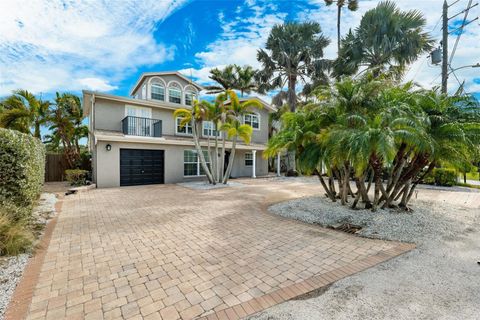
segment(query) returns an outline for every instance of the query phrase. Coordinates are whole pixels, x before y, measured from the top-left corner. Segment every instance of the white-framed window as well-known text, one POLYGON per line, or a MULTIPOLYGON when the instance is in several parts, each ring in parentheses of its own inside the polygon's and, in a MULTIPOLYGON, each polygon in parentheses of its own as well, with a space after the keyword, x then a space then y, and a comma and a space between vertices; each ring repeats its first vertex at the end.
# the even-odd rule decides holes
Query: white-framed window
POLYGON ((185 94, 185 104, 188 105, 193 106, 193 101, 197 99, 196 94, 195 92, 191 91, 186 91, 185 94))
POLYGON ((176 120, 176 134, 191 135, 193 134, 191 123, 186 123, 182 128, 181 123, 184 118, 182 117, 176 117, 175 122, 176 120))
MULTIPOLYGON (((184 150, 184 176, 200 176, 205 175, 205 173, 202 167, 200 159, 196 150, 184 150)), ((209 159, 207 151, 203 151, 203 153, 208 167, 210 164, 209 159)))
POLYGON ((179 104, 181 104, 182 94, 181 86, 177 83, 175 82, 168 84, 168 88, 169 102, 179 104))
POLYGON ((254 113, 249 113, 244 115, 244 124, 248 124, 249 125, 255 130, 259 130, 260 128, 260 118, 258 114, 254 113))
POLYGON ((157 83, 153 83, 151 86, 151 98, 152 100, 156 100, 165 101, 165 87, 161 84, 157 83))
POLYGON ((245 153, 245 166, 253 166, 253 153, 245 153))
POLYGON ((202 124, 202 130, 203 136, 207 137, 211 136, 210 137, 220 136, 220 132, 218 132, 215 128, 214 123, 211 121, 203 121, 202 124))

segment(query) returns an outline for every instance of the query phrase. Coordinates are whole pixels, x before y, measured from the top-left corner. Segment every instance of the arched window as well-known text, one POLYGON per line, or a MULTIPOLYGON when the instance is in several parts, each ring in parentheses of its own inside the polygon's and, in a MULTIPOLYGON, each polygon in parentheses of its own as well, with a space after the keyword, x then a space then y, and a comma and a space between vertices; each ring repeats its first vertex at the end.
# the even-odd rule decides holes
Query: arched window
POLYGON ((178 83, 174 82, 171 82, 168 88, 169 102, 174 103, 181 104, 182 91, 181 87, 178 83))
POLYGON ((166 101, 165 100, 165 87, 163 83, 159 81, 156 81, 151 83, 151 93, 150 95, 152 100, 166 101))
POLYGON ((185 103, 186 105, 193 106, 193 101, 198 99, 197 95, 197 91, 191 86, 189 85, 185 87, 185 103))

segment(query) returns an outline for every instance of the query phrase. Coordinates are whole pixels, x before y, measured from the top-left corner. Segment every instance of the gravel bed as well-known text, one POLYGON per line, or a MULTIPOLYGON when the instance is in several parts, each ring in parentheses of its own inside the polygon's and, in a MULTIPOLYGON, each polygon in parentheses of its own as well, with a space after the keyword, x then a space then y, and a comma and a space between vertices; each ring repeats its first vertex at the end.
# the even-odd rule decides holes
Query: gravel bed
POLYGON ((413 242, 419 244, 426 240, 431 240, 440 237, 452 238, 461 233, 473 222, 474 216, 465 208, 455 208, 456 213, 454 218, 448 217, 441 208, 437 208, 430 203, 417 200, 414 212, 407 212, 395 210, 379 210, 375 212, 363 209, 357 210, 350 210, 337 203, 333 203, 324 197, 313 197, 298 199, 270 206, 271 211, 282 216, 311 223, 315 223, 325 227, 348 223, 363 227, 357 234, 365 237, 408 242, 413 242))
MULTIPOLYGON (((9 257, 0 257, 0 320, 4 320, 4 314, 16 287, 31 256, 31 253, 25 253, 17 256, 9 257)), ((43 193, 40 197, 39 201, 32 213, 35 236, 39 239, 43 233, 43 230, 48 221, 55 215, 55 204, 57 200, 56 195, 49 193, 43 193)))
MULTIPOLYGON (((454 206, 438 202, 417 200, 413 203, 414 211, 410 213, 387 210, 379 210, 376 214, 366 210, 353 211, 332 203, 325 198, 315 197, 292 200, 271 206, 271 211, 282 216, 322 225, 335 225, 346 222, 363 226, 359 234, 368 237, 413 242, 417 244, 417 248, 405 254, 335 283, 318 296, 305 300, 293 300, 273 307, 252 317, 257 320, 297 319, 307 320, 312 319, 480 319, 480 313, 480 267, 477 263, 480 258, 480 204, 475 203, 472 207, 454 206)), ((455 193, 455 196, 468 198, 468 193, 455 193)))
POLYGON ((4 319, 3 315, 9 302, 11 297, 13 294, 17 284, 21 277, 24 269, 27 263, 30 256, 29 254, 21 254, 14 257, 6 257, 0 258, 0 319, 4 319))

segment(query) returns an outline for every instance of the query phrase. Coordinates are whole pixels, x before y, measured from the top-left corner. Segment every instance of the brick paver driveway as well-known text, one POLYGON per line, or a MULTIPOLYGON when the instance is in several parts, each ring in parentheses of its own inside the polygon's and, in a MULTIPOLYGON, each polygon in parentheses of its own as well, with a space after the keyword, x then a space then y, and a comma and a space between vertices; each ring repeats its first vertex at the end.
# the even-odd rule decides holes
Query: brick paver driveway
POLYGON ((132 187, 95 190, 66 197, 46 254, 34 292, 28 315, 29 319, 45 318, 50 319, 112 319, 116 318, 155 319, 187 319, 205 316, 212 318, 239 318, 319 287, 401 253, 410 247, 403 244, 365 239, 334 231, 285 219, 269 214, 265 210, 268 204, 282 200, 321 193, 320 187, 315 184, 260 179, 242 181, 243 186, 211 190, 192 190, 176 185, 132 187))

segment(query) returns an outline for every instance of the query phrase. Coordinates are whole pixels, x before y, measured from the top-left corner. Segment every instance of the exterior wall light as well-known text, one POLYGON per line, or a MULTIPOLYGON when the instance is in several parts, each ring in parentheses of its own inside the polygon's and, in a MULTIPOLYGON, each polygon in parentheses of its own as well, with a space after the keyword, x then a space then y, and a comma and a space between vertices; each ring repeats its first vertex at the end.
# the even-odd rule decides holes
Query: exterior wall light
POLYGON ((106 146, 106 150, 109 151, 111 151, 112 147, 111 144, 107 144, 106 146))

